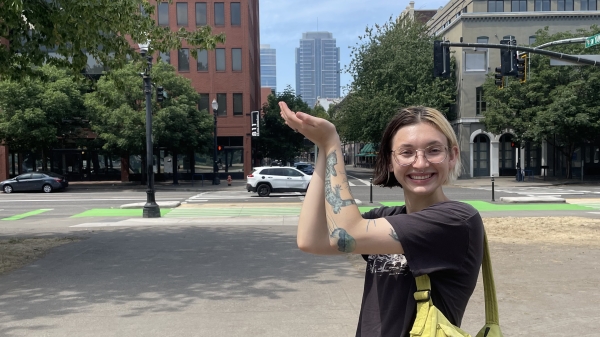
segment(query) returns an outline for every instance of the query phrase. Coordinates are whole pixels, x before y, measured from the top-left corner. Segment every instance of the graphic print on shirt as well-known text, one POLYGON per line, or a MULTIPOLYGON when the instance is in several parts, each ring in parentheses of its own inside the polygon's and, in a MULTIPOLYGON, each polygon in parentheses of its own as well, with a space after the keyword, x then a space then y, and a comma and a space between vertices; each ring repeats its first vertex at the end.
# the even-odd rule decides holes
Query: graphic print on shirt
POLYGON ((374 254, 368 256, 368 269, 371 273, 376 274, 385 274, 394 275, 405 274, 409 272, 409 267, 406 258, 403 254, 374 254))

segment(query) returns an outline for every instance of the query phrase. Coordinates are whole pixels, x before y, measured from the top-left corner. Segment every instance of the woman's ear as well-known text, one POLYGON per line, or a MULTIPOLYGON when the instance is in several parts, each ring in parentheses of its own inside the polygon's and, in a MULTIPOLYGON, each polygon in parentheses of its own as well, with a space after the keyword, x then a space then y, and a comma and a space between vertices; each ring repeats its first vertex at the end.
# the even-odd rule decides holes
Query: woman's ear
POLYGON ((459 151, 458 147, 456 146, 454 146, 450 149, 449 154, 450 159, 449 162, 451 164, 455 164, 458 157, 459 151))

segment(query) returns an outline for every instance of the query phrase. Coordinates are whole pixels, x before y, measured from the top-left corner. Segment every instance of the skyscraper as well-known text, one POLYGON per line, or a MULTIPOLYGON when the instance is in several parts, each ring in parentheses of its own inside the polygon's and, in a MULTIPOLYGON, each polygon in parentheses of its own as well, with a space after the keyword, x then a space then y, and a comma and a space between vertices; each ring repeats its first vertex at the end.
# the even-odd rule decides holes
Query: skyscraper
POLYGON ((336 41, 330 32, 307 32, 302 34, 299 48, 296 48, 296 93, 301 96, 304 101, 312 107, 316 104, 317 97, 326 98, 336 98, 340 97, 340 50, 336 45, 336 41))
POLYGON ((269 44, 260 44, 260 67, 261 83, 261 87, 270 87, 272 92, 276 92, 276 50, 271 48, 269 44))

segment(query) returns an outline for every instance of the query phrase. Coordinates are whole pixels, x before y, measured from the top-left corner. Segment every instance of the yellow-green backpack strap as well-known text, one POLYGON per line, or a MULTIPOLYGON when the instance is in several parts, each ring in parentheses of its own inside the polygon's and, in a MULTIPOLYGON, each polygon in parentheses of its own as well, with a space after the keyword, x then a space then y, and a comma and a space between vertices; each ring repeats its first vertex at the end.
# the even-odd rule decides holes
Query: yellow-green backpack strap
POLYGON ((417 290, 414 294, 414 296, 417 305, 416 318, 410 333, 412 335, 421 335, 425 328, 430 307, 432 304, 430 293, 431 295, 431 286, 429 276, 426 274, 415 278, 417 290))
POLYGON ((491 261, 491 257, 488 244, 487 236, 484 231, 484 250, 482 266, 485 302, 485 310, 486 324, 475 337, 502 337, 503 335, 500 329, 499 322, 498 306, 491 261))

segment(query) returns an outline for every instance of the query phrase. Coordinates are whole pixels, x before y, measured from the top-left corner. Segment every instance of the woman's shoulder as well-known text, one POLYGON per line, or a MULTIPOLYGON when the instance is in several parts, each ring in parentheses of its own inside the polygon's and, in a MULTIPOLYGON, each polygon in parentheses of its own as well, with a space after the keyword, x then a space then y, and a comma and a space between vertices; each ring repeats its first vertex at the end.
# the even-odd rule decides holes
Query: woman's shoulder
POLYGON ((406 214, 405 207, 404 205, 400 206, 394 206, 390 207, 388 206, 384 206, 372 209, 362 214, 363 218, 368 219, 374 219, 389 216, 401 214, 406 214))

